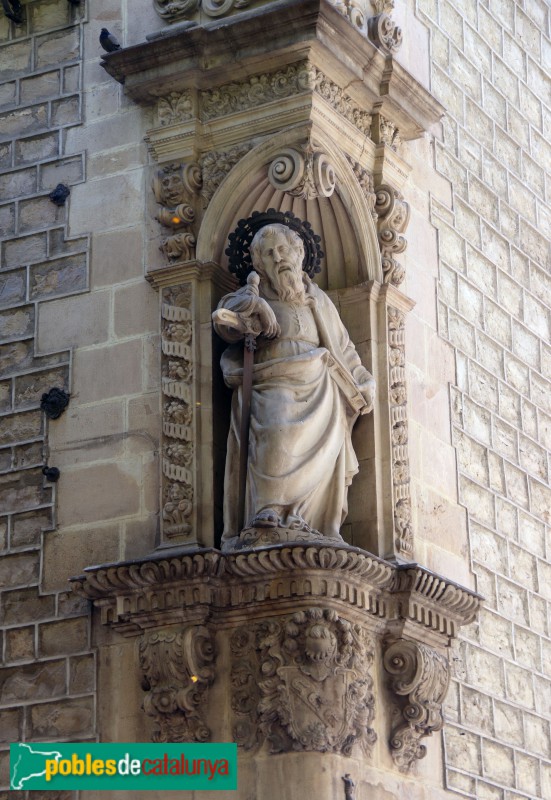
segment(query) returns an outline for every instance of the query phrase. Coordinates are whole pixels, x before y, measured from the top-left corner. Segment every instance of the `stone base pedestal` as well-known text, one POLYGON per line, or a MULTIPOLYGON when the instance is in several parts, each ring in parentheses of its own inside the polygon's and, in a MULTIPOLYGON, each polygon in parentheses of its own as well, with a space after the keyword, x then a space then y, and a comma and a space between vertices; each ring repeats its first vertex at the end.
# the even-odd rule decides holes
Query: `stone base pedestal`
POLYGON ((314 797, 318 800, 415 797, 428 799, 426 781, 434 785, 429 797, 438 797, 438 741, 427 753, 424 738, 443 727, 441 711, 449 680, 447 647, 458 626, 474 619, 480 597, 415 565, 397 566, 354 548, 294 544, 230 553, 213 550, 158 555, 145 561, 92 568, 74 583, 76 591, 90 598, 101 611, 101 626, 97 628, 100 654, 101 726, 121 741, 191 742, 234 741, 239 745, 239 798, 265 799, 314 797))

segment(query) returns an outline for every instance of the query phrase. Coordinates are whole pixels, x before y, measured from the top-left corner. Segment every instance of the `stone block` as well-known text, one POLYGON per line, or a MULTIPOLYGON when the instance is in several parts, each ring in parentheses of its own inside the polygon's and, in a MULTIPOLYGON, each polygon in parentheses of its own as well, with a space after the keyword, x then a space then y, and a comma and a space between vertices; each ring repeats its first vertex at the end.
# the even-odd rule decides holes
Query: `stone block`
POLYGON ((504 470, 507 493, 507 497, 522 508, 528 509, 529 505, 528 483, 526 475, 522 471, 505 461, 504 464, 504 470))
POLYGON ((31 49, 32 41, 28 39, 21 41, 12 43, 7 45, 3 45, 0 50, 0 81, 5 81, 12 77, 17 77, 29 69, 31 65, 32 51, 31 49))
POLYGON ((509 786, 514 785, 514 777, 515 771, 513 750, 490 740, 483 739, 482 744, 482 759, 484 775, 491 780, 498 781, 500 784, 509 786))
POLYGON ((42 260, 46 257, 47 239, 45 232, 18 238, 5 243, 3 249, 3 262, 6 267, 17 267, 42 260))
POLYGON ((66 691, 66 665, 64 660, 53 660, 45 662, 29 664, 5 669, 0 672, 0 703, 5 705, 12 704, 17 704, 30 701, 45 700, 57 696, 62 696, 66 691))
POLYGON ((124 527, 124 540, 122 544, 123 549, 122 558, 127 559, 139 558, 152 551, 155 546, 155 540, 158 524, 157 514, 151 514, 148 518, 141 520, 130 520, 125 522, 124 527))
POLYGON ((505 271, 511 271, 510 242, 503 236, 499 235, 495 229, 486 223, 481 219, 481 235, 482 239, 481 246, 482 251, 487 258, 494 264, 505 271))
POLYGON ((507 129, 507 104, 505 99, 502 94, 495 89, 490 82, 484 78, 483 81, 483 100, 482 102, 485 113, 492 119, 496 121, 502 128, 507 129))
POLYGON ((0 341, 4 341, 17 338, 26 338, 34 333, 34 306, 24 306, 12 310, 6 311, 0 313, 0 341))
POLYGON ((502 348, 486 335, 477 330, 476 333, 476 348, 477 358, 483 368, 497 376, 503 378, 504 376, 503 352, 502 348))
POLYGON ((447 725, 444 732, 446 759, 448 764, 453 767, 457 767, 474 774, 478 774, 480 769, 480 737, 472 733, 462 730, 451 725, 447 725))
POLYGON ((446 102, 446 107, 456 120, 462 123, 464 118, 464 96, 462 88, 448 78, 447 75, 436 66, 433 66, 432 81, 432 89, 436 97, 442 102, 446 102))
POLYGON ((533 260, 542 267, 544 267, 549 264, 549 259, 548 242, 544 236, 529 224, 521 219, 520 228, 520 241, 522 250, 533 260))
POLYGON ((27 195, 35 192, 37 183, 36 168, 29 169, 14 171, 0 175, 0 196, 4 202, 11 199, 27 195))
POLYGON ((65 239, 65 232, 64 228, 56 228, 48 230, 48 252, 51 257, 74 254, 87 250, 88 246, 88 239, 85 237, 70 239, 65 239))
POLYGON ((68 98, 63 98, 52 102, 51 109, 51 124, 57 126, 74 125, 81 122, 80 95, 76 95, 68 98))
POLYGON ((549 729, 549 721, 542 718, 529 714, 525 714, 524 720, 526 743, 526 749, 531 752, 541 756, 546 759, 551 758, 551 745, 549 729))
MULTIPOLYGON (((38 581, 40 565, 40 554, 36 551, 21 553, 3 556, 0 560, 0 584, 3 588, 8 589, 14 588, 20 586, 30 586, 36 584, 38 581)), ((2 488, 0 484, 0 493, 2 492, 2 488)))
POLYGON ((16 305, 25 300, 26 296, 26 269, 19 269, 0 273, 0 306, 4 308, 11 306, 16 305))
POLYGON ((94 348, 80 351, 75 354, 74 369, 74 385, 79 387, 79 398, 82 403, 87 403, 123 395, 135 394, 142 391, 142 343, 140 339, 133 339, 123 343, 94 348))
POLYGON ((460 480, 460 500, 465 506, 471 510, 472 516, 485 526, 494 527, 495 517, 494 497, 490 491, 476 484, 465 477, 461 475, 460 480))
POLYGON ((9 591, 1 593, 0 618, 3 625, 21 625, 34 622, 53 617, 55 610, 55 596, 39 596, 36 588, 9 591))
POLYGON ((5 660, 7 664, 18 661, 32 661, 35 657, 35 626, 21 627, 23 628, 9 629, 5 631, 5 660))
POLYGON ((5 143, 0 143, 0 169, 4 170, 9 169, 13 166, 12 161, 12 142, 7 142, 5 143))
POLYGON ((19 470, 27 469, 31 467, 42 467, 44 462, 43 447, 43 443, 39 441, 30 444, 17 446, 13 448, 13 462, 12 469, 19 470))
POLYGON ((16 96, 16 81, 0 84, 0 110, 7 108, 15 104, 16 96))
POLYGON ((531 500, 531 512, 537 517, 543 520, 547 525, 551 525, 551 490, 548 485, 545 485, 531 478, 529 480, 531 500))
POLYGON ((523 753, 517 752, 515 756, 516 760, 516 788, 528 794, 532 797, 538 797, 539 779, 539 762, 534 758, 523 753))
POLYGON ((536 710, 538 714, 549 719, 551 716, 551 681, 547 680, 541 676, 535 675, 534 678, 535 694, 536 710))
POLYGON ((39 197, 24 201, 19 204, 19 229, 20 233, 24 233, 45 228, 64 223, 66 215, 66 208, 55 204, 47 197, 39 197))
POLYGON ((140 465, 128 462, 113 464, 96 465, 75 469, 64 475, 63 480, 59 485, 59 526, 79 525, 93 523, 102 520, 113 520, 117 518, 136 515, 140 511, 141 484, 140 465))
POLYGON ((515 641, 516 662, 521 666, 525 666, 533 670, 541 671, 541 656, 540 637, 536 635, 526 628, 520 627, 515 625, 514 633, 515 641))
POLYGON ((65 67, 63 70, 63 93, 67 94, 77 92, 80 88, 80 66, 77 65, 65 67))
POLYGON ((469 528, 470 530, 471 552, 474 559, 486 567, 491 568, 504 575, 508 574, 508 555, 507 540, 503 537, 486 528, 471 521, 469 528))
POLYGON ((529 594, 528 598, 529 604, 529 610, 530 626, 532 630, 544 636, 548 635, 549 628, 548 621, 548 612, 547 603, 545 599, 535 594, 529 594))
MULTIPOLYGON (((52 191, 60 182, 70 186, 83 180, 83 168, 82 155, 73 157, 59 160, 52 163, 43 164, 39 166, 39 189, 52 191)), ((57 253, 50 253, 51 256, 57 253)))
POLYGON ((482 328, 484 319, 483 294, 469 283, 461 279, 457 281, 458 309, 464 318, 478 327, 482 328))
POLYGON ((120 230, 103 232, 94 232, 92 240, 91 275, 91 284, 93 288, 121 283, 143 277, 143 248, 141 227, 132 227, 120 230), (122 252, 125 257, 120 257, 122 252))
POLYGON ((493 720, 493 705, 490 697, 466 686, 461 686, 461 721, 463 725, 488 735, 492 736, 494 731, 493 720))
MULTIPOLYGON (((530 372, 528 367, 521 361, 510 355, 506 351, 504 355, 505 367, 505 377, 509 386, 526 396, 530 396, 530 372)), ((518 420, 519 428, 521 425, 521 407, 519 403, 518 411, 519 413, 518 420)))
POLYGON ((13 415, 8 419, 4 418, 0 418, 0 445, 39 438, 42 434, 42 413, 37 411, 30 411, 13 415))
POLYGON ((522 747, 524 743, 523 728, 522 720, 523 718, 522 712, 517 708, 505 703, 494 701, 494 708, 495 737, 506 744, 514 745, 522 747))
POLYGON ((459 469, 465 474, 482 484, 487 483, 489 478, 487 450, 468 436, 454 428, 454 445, 457 452, 459 469))
MULTIPOLYGON (((0 743, 14 743, 22 740, 22 731, 23 715, 21 707, 12 709, 7 709, 0 711, 0 743)), ((8 796, 6 793, 6 800, 8 800, 8 796)))
POLYGON ((467 322, 461 317, 451 310, 448 317, 449 321, 449 332, 450 340, 455 346, 460 348, 464 353, 472 358, 476 358, 476 347, 475 332, 473 326, 467 322))
POLYGON ((472 402, 468 397, 464 397, 463 402, 463 420, 464 430, 473 437, 485 444, 489 445, 491 441, 492 416, 490 412, 484 407, 472 402))
POLYGON ((12 517, 11 543, 14 548, 35 546, 40 544, 42 531, 49 530, 53 527, 51 509, 41 509, 39 510, 17 514, 12 517))
POLYGON ((33 164, 39 161, 57 156, 59 151, 59 134, 55 132, 17 140, 15 147, 15 159, 17 165, 29 164, 33 164))
POLYGON ((48 741, 54 738, 69 738, 73 740, 92 735, 94 727, 94 697, 83 697, 76 699, 63 700, 53 703, 45 703, 34 706, 30 709, 30 714, 27 718, 31 739, 44 739, 48 741))
POLYGON ((47 104, 40 104, 28 107, 20 108, 4 113, 0 115, 0 121, 2 133, 0 134, 4 139, 13 138, 27 134, 36 133, 46 129, 48 124, 48 109, 47 104))
POLYGON ((39 304, 37 348, 39 352, 46 353, 55 351, 67 347, 84 347, 105 342, 109 338, 110 294, 106 291, 100 291, 66 299, 55 300, 39 304))
POLYGON ((113 459, 122 456, 125 437, 124 428, 124 401, 120 400, 100 403, 82 408, 75 405, 70 406, 51 432, 51 448, 57 452, 56 463, 61 467, 105 459, 113 459))
POLYGON ((48 392, 53 386, 67 390, 69 389, 69 373, 68 366, 63 366, 56 369, 46 370, 39 372, 35 372, 19 377, 15 377, 15 386, 14 401, 16 409, 39 407, 42 394, 48 392))
POLYGON ((87 259, 85 253, 79 253, 72 256, 43 263, 31 268, 30 281, 30 295, 32 300, 43 299, 68 294, 72 294, 83 291, 87 288, 87 259))
POLYGON ((42 586, 45 591, 67 590, 69 578, 82 574, 85 567, 101 563, 107 563, 117 561, 120 557, 120 548, 119 529, 117 525, 108 523, 104 525, 98 524, 87 525, 86 529, 54 531, 48 533, 44 541, 42 586))
POLYGON ((548 470, 547 455, 546 451, 530 439, 521 435, 519 441, 520 464, 525 470, 544 482, 548 482, 548 470))
POLYGON ((545 599, 551 602, 551 563, 544 560, 538 560, 537 564, 538 570, 540 592, 545 599))
POLYGON ((498 198, 494 192, 473 176, 469 176, 469 200, 472 208, 494 225, 497 226, 499 218, 498 213, 498 198))
POLYGON ((96 682, 96 667, 94 655, 91 653, 86 655, 71 657, 69 663, 69 694, 81 694, 94 691, 96 682))
POLYGON ((63 63, 76 60, 80 54, 80 31, 78 26, 70 29, 52 33, 36 38, 36 67, 41 68, 52 66, 56 66, 63 63))
POLYGON ((41 624, 38 628, 38 651, 40 657, 51 657, 61 655, 65 655, 82 652, 89 648, 89 620, 87 616, 54 622, 41 624))
POLYGON ((142 281, 137 283, 116 289, 114 299, 114 313, 115 335, 119 338, 150 332, 157 332, 160 324, 158 294, 142 281))
POLYGON ((505 686, 502 660, 496 656, 480 648, 469 645, 467 649, 467 668, 468 682, 474 687, 478 687, 493 697, 503 698, 505 694, 505 686))
POLYGON ((12 381, 0 381, 0 412, 3 413, 12 409, 12 381))
POLYGON ((20 99, 22 103, 31 103, 58 95, 60 91, 60 70, 54 70, 27 78, 23 78, 20 83, 20 99))
POLYGON ((69 25, 71 21, 71 11, 70 4, 60 3, 55 0, 42 0, 41 3, 29 5, 29 25, 31 33, 37 33, 54 28, 60 28, 69 25))
POLYGON ((476 402, 486 406, 488 409, 497 411, 499 398, 498 385, 498 379, 492 375, 477 364, 471 361, 469 364, 469 380, 472 399, 476 402))
POLYGON ((434 220, 438 230, 438 247, 441 258, 454 269, 459 272, 464 273, 466 268, 465 243, 464 239, 457 232, 441 221, 434 220))
POLYGON ((507 697, 518 705, 524 706, 526 708, 534 708, 534 702, 533 679, 530 667, 526 670, 519 666, 509 663, 505 663, 505 674, 507 690, 507 697))
MULTIPOLYGON (((125 174, 107 177, 76 186, 72 193, 71 231, 76 235, 89 232, 91 230, 103 230, 111 228, 114 220, 134 222, 142 218, 144 213, 143 204, 142 170, 134 170, 125 174)), ((89 129, 96 127, 92 125, 89 129)))
POLYGON ((13 203, 8 205, 4 205, 0 207, 0 237, 5 238, 12 236, 15 231, 15 206, 13 203))

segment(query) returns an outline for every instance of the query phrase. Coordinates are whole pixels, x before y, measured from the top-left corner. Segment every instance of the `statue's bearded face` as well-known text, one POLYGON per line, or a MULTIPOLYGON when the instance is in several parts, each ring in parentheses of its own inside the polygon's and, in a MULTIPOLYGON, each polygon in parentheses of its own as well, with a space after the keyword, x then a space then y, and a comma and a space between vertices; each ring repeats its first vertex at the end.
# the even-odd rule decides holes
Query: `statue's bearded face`
POLYGON ((298 235, 282 225, 272 225, 260 231, 251 247, 253 266, 263 279, 267 281, 280 299, 289 302, 304 302, 306 298, 303 276, 302 264, 304 255, 302 243, 298 235))

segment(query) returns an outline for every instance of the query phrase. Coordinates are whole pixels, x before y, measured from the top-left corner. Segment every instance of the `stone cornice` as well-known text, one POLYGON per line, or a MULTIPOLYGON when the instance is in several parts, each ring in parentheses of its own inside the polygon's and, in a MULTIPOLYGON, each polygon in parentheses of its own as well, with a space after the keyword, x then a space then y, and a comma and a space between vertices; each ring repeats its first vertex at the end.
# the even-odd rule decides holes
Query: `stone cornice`
POLYGON ((191 27, 175 26, 162 35, 105 56, 102 65, 115 79, 125 84, 126 93, 136 101, 148 105, 171 92, 192 88, 206 90, 227 83, 229 75, 236 83, 254 75, 306 59, 323 70, 331 80, 346 88, 351 98, 369 112, 375 107, 398 127, 402 139, 416 138, 441 118, 443 109, 425 88, 390 55, 386 55, 351 26, 349 21, 325 0, 290 0, 274 6, 261 7, 255 11, 191 27), (264 43, 269 30, 269 52, 264 43))
POLYGON ((83 576, 72 579, 73 590, 94 602, 101 610, 102 622, 124 634, 133 635, 155 626, 204 618, 205 612, 215 616, 218 609, 233 610, 238 614, 245 608, 268 601, 273 606, 296 608, 302 602, 310 603, 330 598, 350 610, 356 609, 380 628, 387 626, 393 635, 411 635, 412 629, 445 646, 459 627, 474 620, 482 598, 477 594, 415 564, 397 566, 355 548, 298 545, 273 547, 225 554, 213 549, 162 551, 142 560, 89 567, 83 576))

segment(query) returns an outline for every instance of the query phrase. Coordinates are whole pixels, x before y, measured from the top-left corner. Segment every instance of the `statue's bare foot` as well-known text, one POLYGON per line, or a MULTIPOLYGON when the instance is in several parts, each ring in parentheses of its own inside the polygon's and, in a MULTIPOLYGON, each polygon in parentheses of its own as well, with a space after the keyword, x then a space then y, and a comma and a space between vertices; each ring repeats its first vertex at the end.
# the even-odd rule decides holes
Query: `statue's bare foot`
POLYGON ((268 508, 269 509, 264 509, 258 513, 252 521, 250 525, 251 528, 260 527, 258 528, 267 527, 276 527, 279 525, 280 521, 279 515, 272 509, 268 508))

